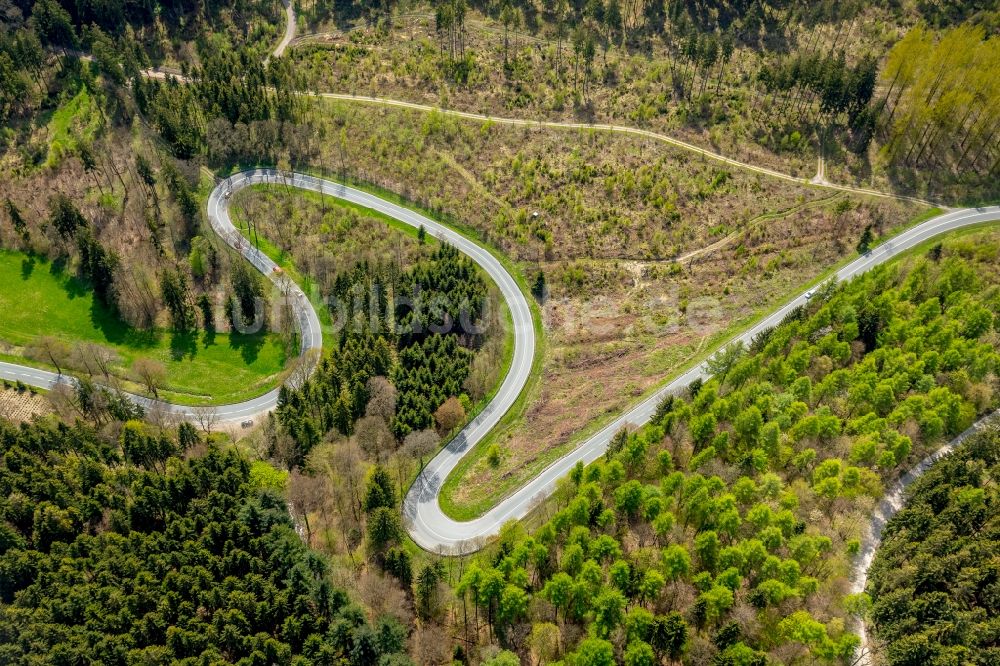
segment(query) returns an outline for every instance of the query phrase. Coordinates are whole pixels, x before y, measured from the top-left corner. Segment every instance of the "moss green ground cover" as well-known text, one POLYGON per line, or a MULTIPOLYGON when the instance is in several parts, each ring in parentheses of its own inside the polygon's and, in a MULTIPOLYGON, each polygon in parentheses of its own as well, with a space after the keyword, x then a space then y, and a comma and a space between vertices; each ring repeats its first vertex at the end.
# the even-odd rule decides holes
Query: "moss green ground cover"
POLYGON ((63 103, 52 115, 48 124, 50 143, 46 165, 52 167, 59 163, 63 156, 75 150, 80 141, 89 142, 93 140, 101 121, 98 110, 86 86, 82 84, 77 94, 63 103))

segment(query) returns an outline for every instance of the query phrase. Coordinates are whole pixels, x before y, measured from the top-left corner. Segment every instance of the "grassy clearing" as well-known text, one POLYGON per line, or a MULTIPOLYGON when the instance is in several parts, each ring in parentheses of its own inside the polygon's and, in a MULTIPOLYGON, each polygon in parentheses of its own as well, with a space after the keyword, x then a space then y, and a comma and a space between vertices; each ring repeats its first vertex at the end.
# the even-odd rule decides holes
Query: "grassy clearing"
POLYGON ((152 358, 162 363, 168 373, 162 397, 185 404, 224 404, 250 398, 274 387, 280 381, 286 359, 283 347, 277 336, 262 333, 251 335, 200 332, 181 336, 164 330, 142 331, 129 327, 97 301, 86 284, 68 273, 61 264, 14 252, 2 251, 0 256, 0 309, 5 315, 0 321, 0 339, 13 347, 9 351, 19 362, 50 367, 45 364, 23 358, 24 348, 40 335, 51 335, 71 345, 77 342, 93 342, 112 348, 120 357, 116 375, 127 381, 129 368, 138 357, 152 358))
POLYGON ((75 152, 80 143, 88 143, 93 140, 101 124, 101 117, 97 106, 85 85, 81 85, 78 93, 63 104, 52 114, 47 126, 50 139, 46 167, 56 167, 64 155, 75 152))

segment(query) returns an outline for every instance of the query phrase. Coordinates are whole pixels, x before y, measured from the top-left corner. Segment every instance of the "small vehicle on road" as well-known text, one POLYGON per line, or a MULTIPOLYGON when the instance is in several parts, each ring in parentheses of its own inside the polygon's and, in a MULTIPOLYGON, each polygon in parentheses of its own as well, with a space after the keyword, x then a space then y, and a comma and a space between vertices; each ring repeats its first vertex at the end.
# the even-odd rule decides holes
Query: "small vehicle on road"
POLYGON ((811 300, 811 299, 815 294, 816 289, 811 289, 804 293, 804 295, 806 300, 811 300))

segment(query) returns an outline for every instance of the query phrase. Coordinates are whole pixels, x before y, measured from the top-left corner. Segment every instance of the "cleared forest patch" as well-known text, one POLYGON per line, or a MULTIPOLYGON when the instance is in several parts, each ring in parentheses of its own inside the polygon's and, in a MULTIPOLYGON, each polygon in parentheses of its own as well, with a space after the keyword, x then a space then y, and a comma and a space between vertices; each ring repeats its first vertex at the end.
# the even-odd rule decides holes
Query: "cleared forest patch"
POLYGON ((36 416, 52 412, 44 397, 27 389, 19 389, 13 386, 0 386, 0 417, 15 423, 29 422, 36 416))

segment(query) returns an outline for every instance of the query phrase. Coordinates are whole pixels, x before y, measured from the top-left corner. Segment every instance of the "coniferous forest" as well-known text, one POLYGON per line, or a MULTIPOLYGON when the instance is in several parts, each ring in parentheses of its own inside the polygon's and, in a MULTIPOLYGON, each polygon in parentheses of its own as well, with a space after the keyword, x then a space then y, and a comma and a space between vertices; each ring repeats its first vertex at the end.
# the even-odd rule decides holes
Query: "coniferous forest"
POLYGON ((997 625, 1000 614, 1000 563, 996 560, 1000 547, 1000 517, 998 483, 1000 472, 1000 433, 995 426, 969 440, 948 457, 940 460, 908 491, 905 507, 888 522, 869 576, 868 592, 872 597, 871 617, 879 640, 883 641, 887 664, 894 666, 925 664, 992 664, 1000 660, 1000 636, 997 625))
POLYGON ((437 429, 447 432, 464 421, 472 403, 465 388, 476 346, 483 345, 485 334, 502 335, 501 331, 477 331, 475 327, 482 324, 488 301, 485 281, 470 260, 448 245, 441 245, 430 257, 401 272, 397 265, 374 266, 362 263, 339 275, 334 283, 331 302, 346 306, 334 350, 320 360, 317 372, 298 388, 282 387, 276 414, 283 434, 287 434, 292 443, 280 455, 289 467, 303 466, 311 450, 331 431, 345 436, 353 434, 359 418, 373 416, 381 434, 371 439, 373 458, 378 459, 398 447, 412 432, 437 429), (367 409, 374 393, 378 399, 374 410, 367 409), (440 410, 448 402, 458 413, 440 410), (388 427, 392 437, 386 437, 382 427, 388 427))
POLYGON ((1000 232, 978 227, 933 240, 842 285, 822 281, 822 270, 891 244, 894 233, 962 205, 996 204, 1000 171, 1000 9, 985 0, 899 0, 891 3, 767 0, 296 0, 289 6, 295 38, 281 54, 287 7, 277 0, 0 0, 0 359, 6 379, 0 385, 0 665, 609 666, 854 666, 870 651, 874 666, 992 666, 1000 662, 1000 433, 989 427, 928 469, 886 526, 863 593, 853 592, 873 510, 906 471, 1000 406, 1000 232), (506 371, 518 325, 481 268, 457 250, 376 211, 291 186, 292 172, 309 172, 422 211, 497 255, 528 298, 537 340, 529 381, 501 422, 473 446, 435 499, 450 519, 472 518, 674 376, 705 360, 711 374, 662 399, 651 421, 616 432, 606 453, 533 498, 530 512, 491 535, 433 551, 418 547, 404 499, 428 461, 486 405, 506 371), (324 327, 323 352, 302 358, 286 282, 261 275, 212 230, 205 202, 229 175, 256 166, 274 167, 272 182, 225 194, 235 225, 307 293, 324 327), (806 302, 748 344, 712 349, 808 283, 806 302), (276 409, 220 422, 218 410, 279 387, 276 409), (244 334, 258 302, 269 305, 261 332, 244 334), (157 404, 135 394, 188 406, 188 422, 157 404), (43 368, 61 379, 44 389, 28 372, 43 368))
POLYGON ((11 664, 241 663, 265 665, 279 663, 404 663, 405 628, 386 617, 372 625, 344 592, 329 583, 329 562, 306 547, 296 533, 282 496, 256 479, 250 464, 236 452, 206 445, 192 426, 184 425, 175 433, 151 433, 139 422, 123 423, 118 442, 110 441, 88 426, 42 425, 16 427, 0 422, 0 439, 4 451, 0 474, 0 662, 11 664))

